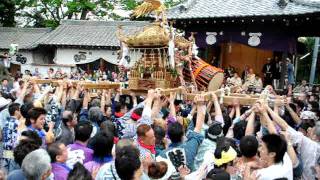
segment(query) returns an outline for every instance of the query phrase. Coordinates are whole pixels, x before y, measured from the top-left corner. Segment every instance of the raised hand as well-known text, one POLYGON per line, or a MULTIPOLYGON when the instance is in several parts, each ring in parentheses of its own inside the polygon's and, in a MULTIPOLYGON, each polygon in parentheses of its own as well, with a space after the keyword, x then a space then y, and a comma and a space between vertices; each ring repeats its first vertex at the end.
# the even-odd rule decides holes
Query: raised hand
POLYGON ((130 92, 130 96, 133 98, 137 97, 135 96, 137 95, 133 92, 130 92))
POLYGON ((194 99, 194 100, 197 105, 197 109, 198 113, 202 113, 205 114, 206 110, 205 100, 204 95, 196 95, 194 99))
POLYGON ((239 107, 240 106, 240 102, 239 99, 235 98, 234 100, 233 98, 233 106, 235 107, 239 107))
POLYGON ((176 92, 170 92, 169 102, 171 103, 175 103, 174 102, 176 96, 176 92))
POLYGON ((191 171, 190 170, 187 166, 183 165, 181 165, 178 169, 180 175, 183 179, 186 175, 190 174, 191 171))
POLYGON ((55 123, 52 121, 48 123, 49 131, 52 130, 53 130, 55 123))
POLYGON ((149 89, 151 90, 148 90, 147 98, 153 99, 155 95, 155 91, 153 89, 149 89))
POLYGON ((274 105, 274 106, 279 107, 283 105, 282 99, 277 98, 276 100, 275 98, 274 105))
POLYGON ((106 98, 105 97, 107 93, 107 90, 103 89, 102 93, 102 97, 106 98))
POLYGON ((210 92, 212 99, 212 101, 218 101, 218 98, 215 92, 210 92))

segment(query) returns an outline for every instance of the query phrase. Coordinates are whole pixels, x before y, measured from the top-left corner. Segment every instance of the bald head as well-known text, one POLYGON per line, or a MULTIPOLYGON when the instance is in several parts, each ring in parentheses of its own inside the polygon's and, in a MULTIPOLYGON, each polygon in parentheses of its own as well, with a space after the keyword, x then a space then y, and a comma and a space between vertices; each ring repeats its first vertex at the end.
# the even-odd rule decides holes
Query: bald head
POLYGON ((135 146, 134 142, 130 139, 123 139, 119 140, 119 141, 116 146, 116 153, 120 151, 121 149, 125 147, 130 146, 134 147, 135 146))
POLYGON ((73 112, 69 110, 65 110, 67 111, 64 111, 62 116, 64 120, 65 118, 68 119, 72 119, 72 116, 73 112))

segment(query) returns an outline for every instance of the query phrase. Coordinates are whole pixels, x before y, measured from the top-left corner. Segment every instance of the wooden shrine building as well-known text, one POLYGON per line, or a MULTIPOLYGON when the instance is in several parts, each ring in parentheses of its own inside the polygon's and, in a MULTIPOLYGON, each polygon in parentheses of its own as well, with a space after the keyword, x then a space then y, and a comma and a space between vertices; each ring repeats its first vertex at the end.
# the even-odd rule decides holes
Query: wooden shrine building
POLYGON ((242 73, 246 65, 252 67, 257 74, 261 74, 262 67, 266 62, 266 58, 272 58, 276 56, 284 60, 288 54, 290 58, 298 53, 299 47, 298 37, 305 36, 320 36, 320 32, 315 26, 320 23, 320 1, 314 0, 188 0, 183 3, 168 10, 168 19, 172 22, 174 27, 185 30, 187 38, 191 32, 195 32, 196 45, 199 47, 199 56, 214 65, 225 68, 229 66, 234 66, 237 72, 242 73))

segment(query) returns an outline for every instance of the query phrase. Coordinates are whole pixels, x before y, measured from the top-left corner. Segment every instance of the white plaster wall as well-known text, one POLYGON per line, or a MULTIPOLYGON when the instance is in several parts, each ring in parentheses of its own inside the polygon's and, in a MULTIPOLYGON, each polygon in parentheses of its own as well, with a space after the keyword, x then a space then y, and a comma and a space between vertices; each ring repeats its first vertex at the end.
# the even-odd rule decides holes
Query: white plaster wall
POLYGON ((47 72, 49 68, 53 68, 55 72, 56 72, 59 67, 62 71, 68 73, 66 74, 70 74, 71 72, 72 67, 70 66, 64 66, 52 64, 53 65, 35 65, 25 64, 27 65, 22 65, 21 68, 22 73, 26 72, 24 71, 26 70, 30 70, 32 74, 35 70, 35 68, 38 68, 39 71, 43 79, 44 78, 47 76, 47 72))
POLYGON ((66 64, 70 65, 73 64, 77 64, 74 60, 74 55, 79 54, 79 52, 85 52, 86 54, 86 60, 84 61, 80 61, 79 64, 81 64, 91 62, 96 60, 102 58, 113 64, 117 64, 117 50, 109 50, 101 49, 95 50, 81 49, 61 48, 57 48, 56 55, 54 61, 57 64, 66 64))
MULTIPOLYGON (((19 51, 18 53, 23 55, 23 56, 27 58, 27 60, 26 64, 22 64, 16 61, 16 56, 12 56, 11 59, 12 63, 20 65, 21 69, 21 72, 24 73, 26 69, 27 70, 30 70, 32 74, 34 72, 35 68, 38 68, 39 72, 45 77, 49 68, 53 68, 55 71, 59 68, 63 71, 69 73, 71 72, 72 66, 76 66, 74 65, 64 66, 52 64, 48 65, 47 62, 43 62, 43 58, 41 53, 29 50, 24 50, 26 51, 19 51)), ((0 54, 2 54, 9 51, 6 51, 0 50, 0 54)))

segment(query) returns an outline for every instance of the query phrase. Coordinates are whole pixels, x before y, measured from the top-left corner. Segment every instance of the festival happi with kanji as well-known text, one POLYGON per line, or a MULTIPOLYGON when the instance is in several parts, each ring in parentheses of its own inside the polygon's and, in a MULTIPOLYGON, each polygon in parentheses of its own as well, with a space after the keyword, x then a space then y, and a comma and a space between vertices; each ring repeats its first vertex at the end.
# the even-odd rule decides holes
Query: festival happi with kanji
POLYGON ((320 0, 314 0, 85 0, 81 1, 33 0, 3 0, 0 5, 0 180, 209 180, 320 180, 320 61, 318 61, 320 32, 315 25, 320 24, 320 0))

